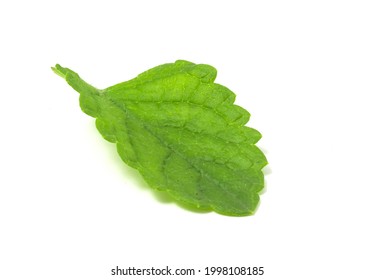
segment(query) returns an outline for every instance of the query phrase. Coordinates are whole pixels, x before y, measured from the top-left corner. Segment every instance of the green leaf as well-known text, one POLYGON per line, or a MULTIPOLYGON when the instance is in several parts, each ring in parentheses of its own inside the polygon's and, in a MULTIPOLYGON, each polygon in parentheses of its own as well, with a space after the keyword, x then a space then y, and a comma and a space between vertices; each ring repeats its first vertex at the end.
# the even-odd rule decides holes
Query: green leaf
POLYGON ((166 191, 178 201, 203 209, 211 209, 224 215, 241 216, 253 214, 259 202, 259 194, 264 186, 264 177, 261 170, 267 163, 266 158, 255 144, 261 137, 260 133, 254 129, 244 126, 248 122, 250 114, 242 108, 233 104, 236 95, 225 87, 214 82, 217 72, 212 66, 179 60, 174 63, 164 64, 151 69, 130 80, 99 91, 85 82, 72 70, 56 65, 54 72, 65 79, 80 95, 80 106, 85 113, 95 118, 97 128, 105 139, 116 144, 118 152, 124 162, 139 171, 149 186, 160 191, 166 191))

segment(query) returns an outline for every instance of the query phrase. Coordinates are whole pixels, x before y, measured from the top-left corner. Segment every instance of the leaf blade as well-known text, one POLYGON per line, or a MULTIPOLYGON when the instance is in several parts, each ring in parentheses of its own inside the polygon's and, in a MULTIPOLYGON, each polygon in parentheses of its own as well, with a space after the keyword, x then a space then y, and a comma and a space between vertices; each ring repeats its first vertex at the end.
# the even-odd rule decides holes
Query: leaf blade
POLYGON ((67 68, 57 67, 57 74, 65 78, 72 87, 81 93, 80 103, 83 111, 96 118, 96 127, 106 140, 116 143, 118 152, 125 163, 139 171, 152 188, 169 192, 177 200, 202 208, 209 208, 224 215, 241 216, 253 214, 258 205, 259 193, 264 188, 264 177, 261 170, 267 163, 265 156, 254 144, 262 137, 257 130, 244 126, 248 122, 250 115, 246 110, 234 104, 235 94, 225 87, 214 83, 217 72, 213 67, 203 64, 195 64, 185 61, 178 62, 161 65, 146 71, 130 81, 121 83, 100 91, 87 84, 73 71, 66 73, 67 68))

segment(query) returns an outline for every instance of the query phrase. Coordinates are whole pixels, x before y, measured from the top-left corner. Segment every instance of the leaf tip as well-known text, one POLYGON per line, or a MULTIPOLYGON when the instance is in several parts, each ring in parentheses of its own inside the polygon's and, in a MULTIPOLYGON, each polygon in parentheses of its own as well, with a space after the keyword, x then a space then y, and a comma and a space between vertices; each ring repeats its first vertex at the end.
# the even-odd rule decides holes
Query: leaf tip
POLYGON ((61 66, 58 64, 56 64, 55 67, 51 67, 51 68, 55 74, 56 74, 65 79, 66 79, 66 69, 61 66))

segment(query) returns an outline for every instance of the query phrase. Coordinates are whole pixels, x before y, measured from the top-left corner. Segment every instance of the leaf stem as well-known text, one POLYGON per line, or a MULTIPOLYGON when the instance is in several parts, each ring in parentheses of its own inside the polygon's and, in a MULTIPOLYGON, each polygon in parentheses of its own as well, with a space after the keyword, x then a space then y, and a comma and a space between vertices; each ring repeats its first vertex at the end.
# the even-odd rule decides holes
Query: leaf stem
POLYGON ((69 69, 70 68, 65 68, 58 64, 55 65, 57 66, 51 68, 55 73, 66 80, 68 84, 81 94, 94 95, 100 95, 101 91, 98 89, 89 84, 79 77, 79 75, 75 72, 69 69))

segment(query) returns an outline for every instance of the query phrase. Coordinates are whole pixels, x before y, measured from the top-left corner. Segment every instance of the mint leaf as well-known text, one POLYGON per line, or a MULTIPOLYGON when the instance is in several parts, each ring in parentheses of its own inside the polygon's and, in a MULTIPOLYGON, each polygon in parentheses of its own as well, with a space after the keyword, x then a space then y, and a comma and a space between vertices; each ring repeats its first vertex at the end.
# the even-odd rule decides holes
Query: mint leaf
POLYGON ((241 107, 233 105, 235 94, 225 87, 214 83, 217 72, 212 66, 179 60, 174 63, 164 64, 151 69, 130 80, 102 90, 97 89, 85 82, 72 70, 57 65, 53 68, 54 72, 65 79, 80 95, 80 106, 85 113, 95 118, 97 128, 105 139, 116 144, 118 152, 124 162, 138 170, 152 188, 169 193, 177 200, 199 208, 210 209, 225 215, 240 216, 253 214, 259 201, 259 192, 264 188, 264 177, 261 170, 267 163, 265 156, 254 144, 262 137, 259 132, 244 125, 248 122, 250 114, 241 107))

